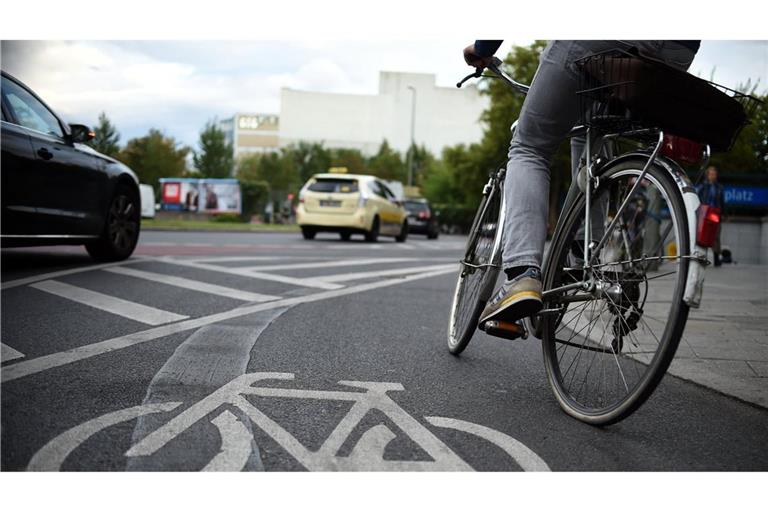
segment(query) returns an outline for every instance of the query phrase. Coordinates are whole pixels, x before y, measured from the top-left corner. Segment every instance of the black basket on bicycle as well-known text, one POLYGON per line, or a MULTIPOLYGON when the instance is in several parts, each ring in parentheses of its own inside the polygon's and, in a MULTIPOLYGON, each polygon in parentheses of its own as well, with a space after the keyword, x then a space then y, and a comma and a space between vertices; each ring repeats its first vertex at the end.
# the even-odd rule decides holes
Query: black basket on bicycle
POLYGON ((754 97, 696 77, 688 73, 633 51, 610 50, 590 55, 575 62, 581 72, 578 94, 583 115, 582 124, 590 126, 598 125, 611 131, 624 132, 647 128, 654 128, 704 144, 709 144, 712 151, 728 151, 761 102, 754 97))

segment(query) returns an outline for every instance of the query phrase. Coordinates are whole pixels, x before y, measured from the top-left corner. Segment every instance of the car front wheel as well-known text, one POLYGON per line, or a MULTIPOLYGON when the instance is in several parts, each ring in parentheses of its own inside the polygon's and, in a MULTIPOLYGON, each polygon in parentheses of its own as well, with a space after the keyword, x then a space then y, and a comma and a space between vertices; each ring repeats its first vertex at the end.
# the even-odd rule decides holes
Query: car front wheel
POLYGON ((100 261, 118 261, 126 259, 133 253, 138 241, 140 230, 140 203, 138 193, 130 187, 125 185, 118 185, 109 207, 105 221, 104 231, 98 239, 87 244, 86 249, 93 259, 100 261))

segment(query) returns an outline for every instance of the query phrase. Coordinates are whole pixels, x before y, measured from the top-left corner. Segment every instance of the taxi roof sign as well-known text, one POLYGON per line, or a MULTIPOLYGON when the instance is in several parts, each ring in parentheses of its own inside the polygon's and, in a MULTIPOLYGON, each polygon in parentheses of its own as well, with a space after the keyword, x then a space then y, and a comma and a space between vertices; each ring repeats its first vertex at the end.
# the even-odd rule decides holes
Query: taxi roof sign
POLYGON ((335 174, 345 174, 349 171, 347 167, 333 167, 329 168, 328 173, 335 174))

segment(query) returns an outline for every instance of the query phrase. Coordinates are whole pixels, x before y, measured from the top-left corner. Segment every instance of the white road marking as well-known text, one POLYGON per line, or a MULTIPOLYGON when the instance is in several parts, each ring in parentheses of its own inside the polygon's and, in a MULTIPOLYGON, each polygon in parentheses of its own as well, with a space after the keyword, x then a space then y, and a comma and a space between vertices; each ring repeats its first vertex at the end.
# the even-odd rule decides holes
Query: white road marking
POLYGON ((245 267, 238 268, 249 271, 285 270, 294 269, 304 269, 319 268, 336 267, 355 266, 370 265, 384 263, 396 263, 420 260, 417 258, 367 258, 363 259, 346 259, 342 260, 313 262, 289 264, 268 265, 245 267))
POLYGON ((251 272, 237 268, 231 268, 214 265, 210 265, 186 260, 179 260, 167 258, 157 258, 154 260, 172 264, 206 270, 259 279, 279 282, 296 286, 318 288, 328 290, 333 290, 341 288, 343 286, 324 282, 310 278, 296 278, 260 272, 251 272))
POLYGON ((230 298, 252 302, 263 302, 280 299, 279 296, 259 294, 221 286, 194 280, 173 276, 129 268, 117 267, 105 269, 105 271, 160 283, 191 290, 230 298))
MULTIPOLYGON (((293 373, 257 372, 236 376, 168 420, 152 415, 177 409, 182 401, 156 402, 110 412, 68 430, 47 443, 33 456, 27 468, 31 471, 59 471, 68 457, 80 446, 97 433, 114 425, 137 418, 141 420, 155 419, 155 429, 137 436, 135 431, 129 448, 124 454, 128 459, 128 470, 147 470, 143 465, 131 466, 135 461, 156 469, 155 461, 162 462, 175 448, 166 446, 199 422, 208 419, 218 430, 221 443, 218 453, 204 466, 203 471, 240 471, 246 469, 252 455, 259 451, 250 425, 255 425, 304 467, 312 471, 415 471, 468 471, 474 469, 429 429, 400 406, 388 393, 405 391, 402 384, 394 382, 338 381, 338 385, 353 389, 337 390, 303 389, 256 385, 263 381, 294 381, 293 373), (310 449, 248 399, 249 396, 282 400, 290 399, 349 402, 351 406, 319 448, 310 449), (414 441, 432 460, 395 460, 385 457, 386 448, 397 435, 382 421, 363 432, 348 455, 339 457, 338 453, 372 409, 384 414, 400 433, 414 441), (165 448, 160 458, 149 458, 165 448)), ((437 427, 457 430, 474 435, 500 448, 525 471, 549 471, 547 464, 534 452, 511 436, 475 423, 446 417, 425 417, 427 422, 437 427)), ((196 442, 201 443, 211 442, 211 438, 206 437, 196 442)), ((187 465, 196 463, 185 458, 181 462, 187 465)))
MULTIPOLYGON (((195 331, 177 347, 153 378, 146 392, 143 404, 156 403, 165 401, 194 402, 218 389, 246 372, 251 350, 265 328, 286 309, 282 308, 267 311, 251 316, 248 327, 222 324, 207 325, 195 331)), ((165 454, 162 461, 131 457, 127 460, 126 471, 156 471, 168 468, 188 465, 192 455, 185 450, 180 451, 172 450, 165 454)), ((132 444, 136 444, 163 424, 157 417, 143 416, 138 419, 132 434, 132 444)), ((248 451, 251 456, 248 460, 247 470, 264 470, 259 449, 252 435, 251 424, 247 422, 246 426, 251 434, 252 446, 248 451)))
POLYGON ((473 423, 452 418, 438 417, 424 417, 428 422, 437 427, 453 429, 469 433, 482 438, 500 447, 511 457, 517 462, 524 471, 550 471, 549 466, 534 452, 522 443, 511 437, 503 433, 487 427, 473 423))
POLYGON ((447 270, 458 270, 458 264, 447 264, 445 265, 437 265, 391 269, 367 272, 347 273, 324 276, 317 276, 313 279, 336 283, 370 278, 380 277, 402 275, 413 274, 421 272, 430 272, 439 269, 447 270))
POLYGON ((249 430, 234 414, 226 410, 211 421, 218 429, 222 442, 221 450, 201 471, 242 471, 251 455, 253 435, 249 430))
POLYGON ((154 404, 146 404, 109 413, 86 422, 64 432, 50 441, 33 456, 27 467, 27 471, 58 471, 69 454, 94 434, 110 426, 134 419, 140 416, 173 410, 181 404, 179 401, 154 404))
POLYGON ((431 432, 403 409, 386 394, 390 391, 403 391, 403 386, 398 383, 347 381, 338 381, 340 385, 365 390, 361 392, 333 391, 254 387, 255 382, 272 379, 293 380, 293 374, 268 373, 252 373, 240 376, 193 405, 161 427, 148 435, 126 453, 128 457, 152 455, 193 425, 223 405, 229 404, 243 411, 253 422, 306 468, 312 471, 342 470, 391 471, 424 470, 472 470, 470 466, 431 432), (318 450, 309 450, 289 432, 244 397, 249 396, 349 401, 354 404, 318 450), (406 435, 421 447, 433 460, 427 461, 384 460, 386 444, 396 436, 386 425, 375 426, 363 435, 348 456, 337 456, 337 452, 368 412, 375 409, 383 413, 406 435))
POLYGON ((29 285, 34 288, 49 293, 117 315, 150 325, 160 325, 185 319, 189 317, 151 307, 57 281, 50 280, 29 285))
POLYGON ((0 361, 4 362, 9 361, 16 359, 25 358, 24 354, 3 343, 0 343, 0 361))
POLYGON ((25 278, 3 282, 0 288, 3 290, 33 283, 67 275, 103 269, 123 265, 143 262, 145 258, 137 255, 130 260, 125 261, 101 264, 87 266, 37 275, 25 278))
POLYGON ((401 243, 395 247, 401 249, 414 250, 415 248, 415 247, 407 243, 401 243))
POLYGON ((211 257, 201 257, 183 258, 179 257, 179 259, 183 259, 183 261, 189 261, 201 263, 232 262, 261 261, 273 261, 296 260, 301 260, 314 259, 310 256, 281 256, 233 256, 211 257))
POLYGON ((456 271, 455 265, 448 270, 440 266, 435 266, 433 271, 415 275, 352 286, 344 289, 327 291, 260 304, 244 306, 227 311, 158 327, 48 355, 6 365, 0 375, 1 382, 5 382, 100 355, 151 341, 170 335, 222 321, 240 317, 261 311, 329 299, 437 276, 456 271))

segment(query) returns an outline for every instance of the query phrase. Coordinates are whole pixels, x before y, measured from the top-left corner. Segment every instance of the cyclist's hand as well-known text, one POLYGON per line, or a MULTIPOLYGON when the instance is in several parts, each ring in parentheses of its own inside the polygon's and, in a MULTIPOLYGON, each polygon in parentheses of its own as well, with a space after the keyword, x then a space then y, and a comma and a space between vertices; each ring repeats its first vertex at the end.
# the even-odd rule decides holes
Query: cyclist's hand
POLYGON ((493 56, 483 57, 477 55, 474 43, 464 49, 463 53, 465 62, 469 65, 481 70, 485 68, 492 62, 493 56))

